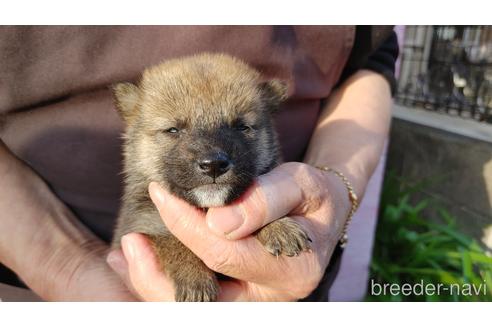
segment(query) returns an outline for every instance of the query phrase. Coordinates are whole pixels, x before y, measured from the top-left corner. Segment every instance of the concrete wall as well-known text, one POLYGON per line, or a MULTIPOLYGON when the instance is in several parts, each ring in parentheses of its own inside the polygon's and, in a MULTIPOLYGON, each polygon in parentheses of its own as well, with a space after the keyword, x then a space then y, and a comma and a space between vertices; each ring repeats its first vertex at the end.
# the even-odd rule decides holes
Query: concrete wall
MULTIPOLYGON (((426 197, 430 196, 448 209, 458 220, 458 225, 462 231, 481 240, 492 250, 492 142, 478 139, 447 131, 446 127, 428 126, 431 118, 424 118, 426 114, 418 113, 421 122, 416 122, 406 115, 396 115, 393 121, 388 154, 387 169, 394 170, 406 179, 417 181, 424 179, 434 180, 417 197, 426 197)), ((451 131, 459 131, 460 123, 471 124, 461 118, 450 118, 455 121, 447 124, 453 123, 451 131)), ((492 135, 492 126, 472 121, 480 129, 489 129, 492 135)), ((439 114, 429 113, 437 116, 438 120, 444 116, 439 114)))

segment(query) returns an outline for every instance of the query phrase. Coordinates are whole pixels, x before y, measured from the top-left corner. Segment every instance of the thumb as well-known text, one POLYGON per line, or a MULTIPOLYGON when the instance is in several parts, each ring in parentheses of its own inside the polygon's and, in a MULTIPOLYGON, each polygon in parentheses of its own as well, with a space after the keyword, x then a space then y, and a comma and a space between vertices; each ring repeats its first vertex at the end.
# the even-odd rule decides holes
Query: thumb
POLYGON ((136 296, 135 290, 134 292, 133 287, 131 284, 128 272, 128 263, 121 249, 114 249, 107 255, 106 260, 108 264, 113 270, 121 279, 130 291, 136 296))
POLYGON ((205 222, 205 213, 201 210, 192 206, 183 200, 173 195, 153 181, 149 186, 149 193, 151 198, 160 214, 161 218, 169 231, 197 256, 208 266, 216 262, 218 257, 224 257, 228 254, 231 254, 235 249, 231 242, 218 237, 210 232, 205 222))
POLYGON ((292 174, 284 165, 276 168, 270 172, 257 178, 255 182, 246 192, 242 197, 228 206, 216 208, 210 208, 207 213, 206 218, 208 227, 216 234, 220 236, 224 236, 228 239, 233 240, 243 238, 253 233, 273 221, 283 217, 301 204, 303 197, 302 191, 292 174))
POLYGON ((174 287, 172 281, 162 272, 154 251, 150 242, 143 234, 135 233, 126 234, 122 239, 122 246, 123 254, 127 262, 127 273, 125 273, 125 277, 132 289, 143 301, 170 301, 174 300, 174 287))

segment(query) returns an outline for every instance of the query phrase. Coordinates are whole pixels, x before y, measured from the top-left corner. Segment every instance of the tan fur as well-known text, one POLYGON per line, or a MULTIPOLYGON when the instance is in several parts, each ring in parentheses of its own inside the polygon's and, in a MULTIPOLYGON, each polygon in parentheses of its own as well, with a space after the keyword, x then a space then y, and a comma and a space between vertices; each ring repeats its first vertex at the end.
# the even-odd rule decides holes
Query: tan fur
MULTIPOLYGON (((128 125, 124 135, 124 155, 125 191, 113 243, 118 248, 121 237, 129 232, 139 232, 147 234, 153 243, 163 268, 174 281, 176 290, 176 301, 214 301, 218 293, 217 279, 214 272, 209 269, 190 251, 168 232, 148 195, 147 188, 150 181, 156 181, 173 193, 177 187, 169 179, 178 174, 177 168, 195 161, 198 153, 208 147, 207 143, 199 143, 202 134, 193 137, 188 134, 200 127, 209 132, 233 125, 240 117, 247 125, 264 127, 247 133, 254 144, 254 154, 240 154, 238 161, 249 162, 253 177, 264 173, 279 163, 278 143, 270 115, 288 95, 285 83, 275 80, 263 82, 259 73, 241 61, 227 55, 215 54, 203 54, 195 56, 170 60, 145 71, 138 86, 128 83, 122 83, 113 87, 116 107, 128 125), (183 130, 179 144, 171 134, 162 132, 173 126, 183 130), (168 162, 178 152, 180 163, 168 162)), ((295 222, 287 218, 264 227, 258 234, 258 238, 272 254, 293 256, 309 248, 307 236, 295 222)), ((179 181, 188 182, 186 174, 179 181)))

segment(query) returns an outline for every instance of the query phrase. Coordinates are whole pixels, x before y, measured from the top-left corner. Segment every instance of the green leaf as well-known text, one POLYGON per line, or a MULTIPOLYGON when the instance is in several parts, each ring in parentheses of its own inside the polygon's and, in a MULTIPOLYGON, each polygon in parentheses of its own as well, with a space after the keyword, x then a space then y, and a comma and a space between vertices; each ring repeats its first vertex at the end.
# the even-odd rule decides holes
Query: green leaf
POLYGON ((395 296, 382 295, 378 296, 367 296, 369 301, 492 301, 492 257, 488 256, 478 241, 463 233, 457 227, 456 220, 444 207, 440 207, 439 200, 428 195, 420 192, 427 185, 438 180, 434 178, 416 182, 406 180, 389 171, 385 178, 381 201, 381 207, 371 265, 371 278, 381 283, 408 283, 413 284, 423 281, 434 284, 461 284, 469 282, 477 286, 485 286, 486 295, 459 296, 455 295, 431 295, 423 296, 415 295, 405 296, 401 295, 395 296))

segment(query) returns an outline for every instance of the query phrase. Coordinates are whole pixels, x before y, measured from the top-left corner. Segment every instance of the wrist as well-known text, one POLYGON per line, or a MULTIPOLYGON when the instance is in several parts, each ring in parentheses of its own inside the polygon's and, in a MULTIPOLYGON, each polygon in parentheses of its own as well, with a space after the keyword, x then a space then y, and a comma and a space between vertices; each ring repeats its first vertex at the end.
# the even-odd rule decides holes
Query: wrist
POLYGON ((318 171, 321 176, 323 177, 324 181, 327 186, 331 201, 333 204, 334 219, 335 217, 337 221, 336 224, 337 237, 341 235, 343 228, 347 221, 348 216, 352 207, 352 204, 349 197, 346 186, 340 178, 334 174, 321 169, 318 167, 313 168, 318 171))
POLYGON ((344 175, 350 183, 352 187, 360 202, 364 195, 370 176, 368 166, 363 163, 358 163, 352 162, 346 163, 342 163, 335 161, 326 160, 324 161, 321 159, 315 159, 313 160, 306 160, 305 162, 312 166, 316 168, 325 167, 329 167, 344 175))
POLYGON ((334 175, 344 184, 350 204, 350 208, 348 212, 347 216, 342 232, 340 240, 340 245, 343 249, 345 247, 348 241, 348 227, 355 213, 359 207, 360 203, 359 204, 359 199, 352 185, 345 175, 339 171, 330 167, 322 166, 317 168, 327 173, 334 175))
POLYGON ((107 250, 102 243, 95 241, 87 241, 82 244, 77 244, 72 240, 51 240, 48 245, 43 245, 42 250, 31 256, 28 260, 23 263, 24 267, 18 271, 21 278, 27 285, 43 299, 48 300, 65 300, 76 299, 70 295, 79 295, 83 291, 78 285, 86 270, 98 263, 104 263, 104 256, 107 250))
POLYGON ((68 208, 53 196, 52 201, 45 209, 46 213, 45 217, 41 217, 39 230, 33 237, 31 242, 22 254, 30 254, 29 261, 23 261, 24 266, 19 272, 25 273, 27 285, 45 300, 63 300, 74 299, 69 296, 75 293, 80 294, 74 287, 79 279, 91 264, 104 262, 107 246, 88 231, 74 216, 68 208))

